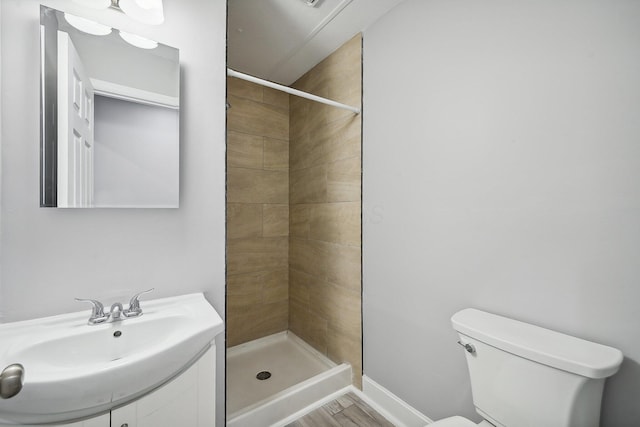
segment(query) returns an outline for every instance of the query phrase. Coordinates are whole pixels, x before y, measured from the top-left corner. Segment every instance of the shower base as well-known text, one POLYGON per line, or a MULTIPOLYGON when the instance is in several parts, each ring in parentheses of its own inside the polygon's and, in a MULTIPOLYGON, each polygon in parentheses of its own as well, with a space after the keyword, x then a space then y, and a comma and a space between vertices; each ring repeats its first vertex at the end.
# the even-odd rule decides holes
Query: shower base
POLYGON ((351 384, 351 367, 347 364, 337 365, 311 347, 291 332, 287 331, 276 334, 227 349, 227 427, 262 427, 274 424, 351 384), (260 380, 255 377, 259 374, 269 379, 260 380))

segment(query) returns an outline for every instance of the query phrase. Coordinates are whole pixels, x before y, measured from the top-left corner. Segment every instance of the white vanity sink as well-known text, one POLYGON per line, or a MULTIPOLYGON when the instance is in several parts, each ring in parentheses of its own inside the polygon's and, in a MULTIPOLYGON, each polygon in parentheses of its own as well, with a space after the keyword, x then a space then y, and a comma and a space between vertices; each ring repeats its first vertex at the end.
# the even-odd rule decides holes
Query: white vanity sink
POLYGON ((17 363, 24 367, 24 386, 15 397, 0 400, 0 423, 15 424, 33 424, 73 420, 106 411, 123 404, 161 385, 186 369, 208 349, 215 336, 223 330, 223 321, 201 293, 142 302, 143 316, 96 325, 87 325, 90 310, 26 321, 0 325, 0 370, 9 365, 17 363))

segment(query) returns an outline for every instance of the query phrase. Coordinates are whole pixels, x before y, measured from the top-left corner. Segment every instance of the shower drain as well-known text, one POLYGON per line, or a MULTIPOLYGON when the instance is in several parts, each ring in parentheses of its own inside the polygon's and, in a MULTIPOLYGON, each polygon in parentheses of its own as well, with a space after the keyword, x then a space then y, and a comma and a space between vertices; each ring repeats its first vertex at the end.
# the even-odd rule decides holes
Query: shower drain
POLYGON ((270 378, 271 377, 271 373, 268 371, 260 371, 256 376, 257 379, 260 380, 266 380, 270 378))

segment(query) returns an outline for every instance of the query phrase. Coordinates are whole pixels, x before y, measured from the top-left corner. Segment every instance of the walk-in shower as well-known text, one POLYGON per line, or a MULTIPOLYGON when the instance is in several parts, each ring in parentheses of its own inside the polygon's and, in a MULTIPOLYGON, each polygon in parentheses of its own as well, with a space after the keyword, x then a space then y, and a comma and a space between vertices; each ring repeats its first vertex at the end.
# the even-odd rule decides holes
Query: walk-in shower
POLYGON ((351 384, 361 385, 361 193, 361 116, 361 38, 359 34, 303 75, 291 88, 228 69, 227 152, 227 423, 232 426, 270 425, 351 384))

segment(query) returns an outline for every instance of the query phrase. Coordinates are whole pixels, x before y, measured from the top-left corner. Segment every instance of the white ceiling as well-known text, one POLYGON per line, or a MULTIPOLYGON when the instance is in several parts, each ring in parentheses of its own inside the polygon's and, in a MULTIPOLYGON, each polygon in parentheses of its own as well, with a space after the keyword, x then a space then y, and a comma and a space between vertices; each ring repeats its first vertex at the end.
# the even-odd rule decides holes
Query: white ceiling
POLYGON ((228 0, 228 66, 236 70, 269 80, 289 85, 356 34, 363 30, 403 0, 318 0, 318 7, 308 7, 304 0, 228 0))

